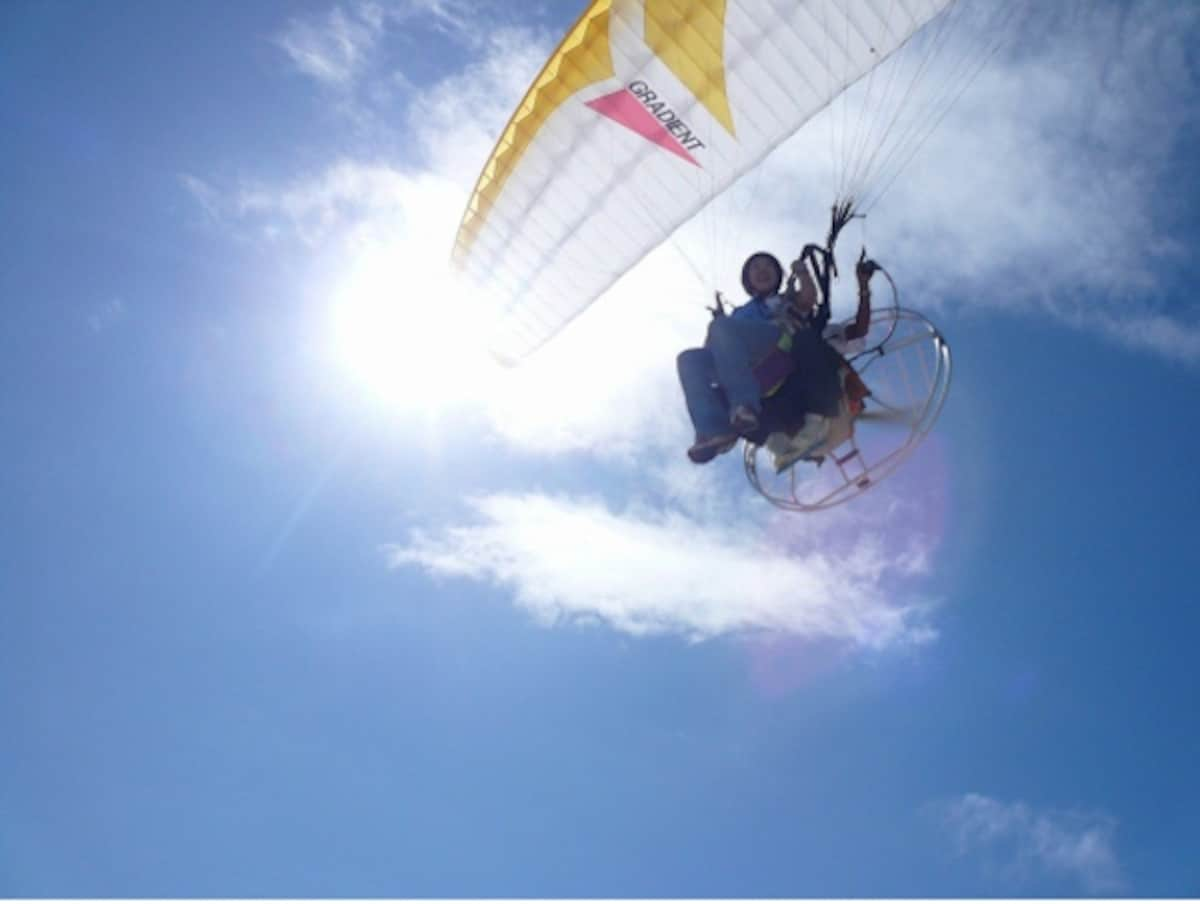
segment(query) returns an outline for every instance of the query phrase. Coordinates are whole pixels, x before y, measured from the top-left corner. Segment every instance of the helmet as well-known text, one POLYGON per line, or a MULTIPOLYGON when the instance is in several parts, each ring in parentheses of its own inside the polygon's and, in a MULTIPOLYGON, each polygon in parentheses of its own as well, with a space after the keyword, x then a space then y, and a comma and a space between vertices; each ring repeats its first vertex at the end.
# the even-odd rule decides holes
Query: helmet
POLYGON ((759 251, 748 257, 743 266, 741 278, 743 287, 749 296, 764 296, 778 293, 784 279, 784 270, 778 259, 770 253, 759 251), (755 291, 750 282, 750 273, 752 266, 763 260, 768 263, 774 268, 775 274, 773 285, 766 291, 755 291))

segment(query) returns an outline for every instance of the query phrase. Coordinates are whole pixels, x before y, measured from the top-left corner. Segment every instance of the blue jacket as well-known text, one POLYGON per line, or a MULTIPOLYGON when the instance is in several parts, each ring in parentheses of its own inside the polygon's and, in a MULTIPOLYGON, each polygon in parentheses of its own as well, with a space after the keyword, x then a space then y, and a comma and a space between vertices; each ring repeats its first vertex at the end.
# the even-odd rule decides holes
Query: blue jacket
POLYGON ((773 295, 765 297, 754 296, 740 306, 733 309, 729 316, 735 319, 766 321, 772 321, 773 311, 780 302, 781 296, 773 295))

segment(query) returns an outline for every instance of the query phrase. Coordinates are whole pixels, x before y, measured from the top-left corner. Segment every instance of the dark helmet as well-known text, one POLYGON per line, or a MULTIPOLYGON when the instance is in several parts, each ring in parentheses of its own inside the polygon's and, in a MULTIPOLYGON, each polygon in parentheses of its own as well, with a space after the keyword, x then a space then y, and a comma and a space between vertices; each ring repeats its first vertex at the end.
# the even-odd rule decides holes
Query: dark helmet
POLYGON ((741 278, 743 287, 749 296, 777 294, 783 282, 784 272, 782 265, 775 256, 767 252, 756 252, 747 258, 743 266, 741 278), (773 266, 776 274, 773 287, 765 292, 756 292, 749 283, 749 272, 752 265, 759 260, 765 260, 773 266))

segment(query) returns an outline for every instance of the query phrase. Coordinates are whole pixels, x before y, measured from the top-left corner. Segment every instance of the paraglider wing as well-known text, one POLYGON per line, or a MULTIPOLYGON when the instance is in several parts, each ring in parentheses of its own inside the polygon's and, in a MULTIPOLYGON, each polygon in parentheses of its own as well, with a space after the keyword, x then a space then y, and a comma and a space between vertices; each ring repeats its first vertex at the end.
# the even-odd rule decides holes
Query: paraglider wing
POLYGON ((454 245, 453 261, 493 298, 497 315, 492 350, 502 361, 517 362, 551 338, 637 261, 842 92, 895 51, 954 0, 805 0, 784 4, 754 0, 594 0, 553 53, 507 125, 472 194, 454 245))

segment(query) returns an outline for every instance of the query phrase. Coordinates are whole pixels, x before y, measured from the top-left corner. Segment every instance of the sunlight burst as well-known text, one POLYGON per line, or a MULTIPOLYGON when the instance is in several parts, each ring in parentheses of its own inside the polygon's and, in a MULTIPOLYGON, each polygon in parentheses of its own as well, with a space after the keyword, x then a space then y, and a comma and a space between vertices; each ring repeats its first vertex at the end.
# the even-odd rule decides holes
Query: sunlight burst
POLYGON ((385 402, 409 410, 433 412, 451 404, 475 397, 485 388, 497 368, 486 351, 482 329, 470 310, 454 273, 436 257, 424 257, 419 246, 399 248, 393 245, 362 251, 333 295, 332 330, 339 364, 361 386, 385 402))

